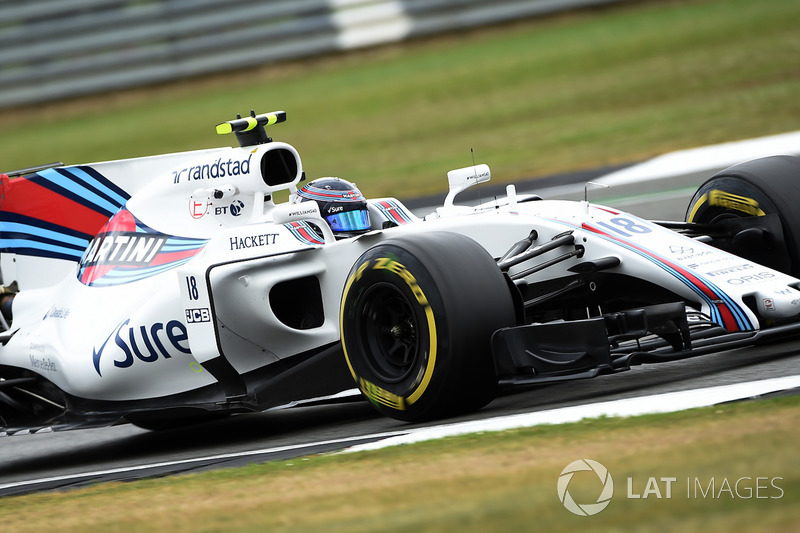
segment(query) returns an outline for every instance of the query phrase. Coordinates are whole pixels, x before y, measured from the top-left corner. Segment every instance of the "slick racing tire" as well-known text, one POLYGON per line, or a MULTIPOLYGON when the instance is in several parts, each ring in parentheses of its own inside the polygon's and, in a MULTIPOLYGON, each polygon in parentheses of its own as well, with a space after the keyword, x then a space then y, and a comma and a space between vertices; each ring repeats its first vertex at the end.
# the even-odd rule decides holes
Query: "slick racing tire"
POLYGON ((486 250, 470 238, 455 233, 434 232, 388 239, 365 252, 352 267, 344 289, 340 316, 342 344, 348 366, 361 392, 381 413, 400 420, 417 421, 450 416, 479 409, 494 399, 497 384, 490 344, 492 334, 498 329, 516 324, 514 306, 506 279, 486 250))
POLYGON ((700 186, 689 203, 685 221, 703 224, 722 224, 733 218, 760 217, 775 214, 779 219, 783 237, 774 235, 755 241, 743 238, 738 246, 734 237, 732 246, 723 247, 734 253, 796 277, 800 276, 800 189, 800 158, 791 156, 773 156, 750 161, 733 166, 716 174, 700 186))

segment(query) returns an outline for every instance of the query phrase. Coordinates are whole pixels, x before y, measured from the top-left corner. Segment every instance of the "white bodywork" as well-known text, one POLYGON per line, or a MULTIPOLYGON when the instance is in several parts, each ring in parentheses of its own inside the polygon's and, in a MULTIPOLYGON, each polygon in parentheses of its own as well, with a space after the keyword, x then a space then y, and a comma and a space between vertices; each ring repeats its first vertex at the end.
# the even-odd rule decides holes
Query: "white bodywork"
MULTIPOLYGON (((520 201, 511 188, 509 197, 477 207, 457 206, 453 201, 457 192, 471 185, 469 171, 453 174, 447 204, 421 221, 394 199, 369 200, 373 231, 353 239, 335 240, 327 230, 323 239, 308 238, 309 223, 328 229, 315 211, 275 205, 270 196, 280 190, 293 190, 303 175, 299 154, 288 144, 274 142, 253 147, 221 149, 88 165, 131 195, 121 209, 135 218, 119 215, 128 230, 93 240, 80 263, 4 253, 1 262, 6 281, 18 279, 21 290, 14 303, 13 337, 0 350, 0 363, 38 373, 71 395, 85 399, 134 400, 174 395, 213 384, 216 379, 203 365, 222 356, 239 374, 339 341, 338 318, 342 289, 351 266, 365 250, 394 235, 434 231, 458 232, 475 239, 496 258, 535 228, 541 244, 568 230, 585 253, 531 276, 529 282, 566 276, 569 268, 581 262, 616 256, 620 264, 610 270, 650 281, 670 291, 730 331, 757 330, 760 318, 743 300, 752 297, 762 318, 795 316, 800 312, 799 280, 695 241, 642 219, 606 207, 566 201, 520 201), (286 324, 275 315, 270 293, 277 284, 311 277, 318 279, 325 319, 314 327, 301 329, 286 324), (269 186, 262 175, 261 160, 276 149, 295 158, 296 171, 289 182, 269 186), (174 245, 178 259, 167 258, 160 271, 152 267, 156 247, 174 245), (92 265, 119 259, 130 262, 86 275, 92 265), (44 274, 55 261, 59 266, 50 280, 44 274), (381 229, 388 220, 394 227, 381 229)), ((475 182, 488 181, 488 168, 475 169, 475 182)), ((524 263, 513 267, 511 274, 530 266, 524 263)), ((538 261, 559 254, 552 250, 538 261)))

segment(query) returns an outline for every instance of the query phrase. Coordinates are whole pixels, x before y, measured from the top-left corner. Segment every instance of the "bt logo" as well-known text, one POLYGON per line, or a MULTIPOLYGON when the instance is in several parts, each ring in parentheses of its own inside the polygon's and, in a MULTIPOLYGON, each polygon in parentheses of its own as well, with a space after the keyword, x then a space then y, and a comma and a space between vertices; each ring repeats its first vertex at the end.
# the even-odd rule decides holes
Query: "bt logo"
POLYGON ((214 212, 216 216, 224 215, 229 213, 233 216, 240 216, 245 206, 244 202, 240 200, 235 200, 228 206, 223 206, 215 207, 214 212))

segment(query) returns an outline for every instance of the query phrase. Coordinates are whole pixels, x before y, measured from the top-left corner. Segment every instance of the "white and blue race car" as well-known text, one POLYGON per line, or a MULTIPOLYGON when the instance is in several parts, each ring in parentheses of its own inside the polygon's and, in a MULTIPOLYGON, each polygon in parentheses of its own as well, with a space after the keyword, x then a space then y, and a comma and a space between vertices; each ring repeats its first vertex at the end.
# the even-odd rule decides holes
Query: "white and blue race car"
POLYGON ((500 386, 550 382, 624 371, 637 364, 673 360, 794 335, 800 331, 800 212, 792 199, 799 197, 800 159, 782 155, 743 163, 715 175, 698 189, 682 222, 652 222, 611 208, 583 202, 548 201, 507 188, 507 196, 476 206, 457 205, 456 194, 491 177, 486 164, 451 171, 445 203, 421 220, 395 198, 365 199, 351 183, 331 178, 306 183, 300 156, 291 145, 270 140, 264 127, 286 120, 283 111, 230 120, 217 126, 218 133, 236 133, 240 146, 71 166, 60 165, 7 173, 0 183, 0 265, 6 284, 0 297, 4 314, 0 345, 0 435, 129 423, 155 429, 217 416, 335 399, 357 388, 383 414, 410 422, 478 410, 492 400, 500 386), (275 202, 274 195, 289 192, 289 201, 275 202))

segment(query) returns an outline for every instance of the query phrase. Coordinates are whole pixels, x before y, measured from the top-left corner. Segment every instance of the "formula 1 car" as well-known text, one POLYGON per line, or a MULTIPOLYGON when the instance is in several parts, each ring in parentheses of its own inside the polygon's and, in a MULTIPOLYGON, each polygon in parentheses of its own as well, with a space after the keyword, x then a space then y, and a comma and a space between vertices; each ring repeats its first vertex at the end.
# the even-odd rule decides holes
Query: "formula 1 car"
POLYGON ((685 221, 654 222, 586 201, 549 201, 508 188, 506 197, 473 206, 455 204, 458 193, 491 177, 486 164, 448 172, 449 192, 442 206, 420 219, 395 198, 364 199, 357 190, 307 183, 296 148, 269 138, 264 127, 285 121, 285 112, 254 114, 217 125, 218 134, 236 133, 240 146, 72 166, 60 165, 8 173, 0 183, 0 265, 7 284, 0 298, 12 303, 0 337, 0 435, 128 423, 156 429, 216 416, 331 400, 356 389, 382 413, 408 422, 450 416, 482 408, 495 397, 499 387, 583 378, 629 370, 633 365, 674 360, 797 334, 800 326, 800 213, 792 199, 798 197, 800 159, 780 156, 746 162, 719 173, 701 186, 691 200, 685 221), (275 195, 289 192, 290 201, 275 202, 275 195))

